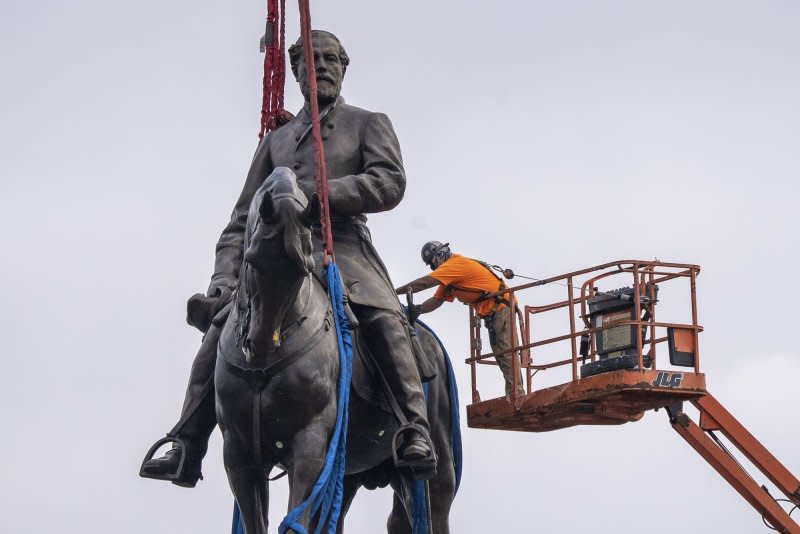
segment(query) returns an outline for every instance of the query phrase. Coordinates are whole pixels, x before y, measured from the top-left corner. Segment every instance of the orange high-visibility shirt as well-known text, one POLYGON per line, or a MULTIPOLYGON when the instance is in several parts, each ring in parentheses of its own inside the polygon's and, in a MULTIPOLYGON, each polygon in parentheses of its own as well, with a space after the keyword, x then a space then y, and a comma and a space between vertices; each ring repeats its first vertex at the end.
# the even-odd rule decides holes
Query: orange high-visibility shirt
MULTIPOLYGON (((484 266, 475 260, 453 253, 451 257, 434 270, 429 275, 441 283, 433 297, 450 302, 456 298, 466 304, 472 304, 483 296, 484 292, 494 293, 501 288, 501 281, 484 266)), ((483 317, 490 313, 495 305, 495 299, 488 299, 476 304, 476 310, 479 316, 483 317)))

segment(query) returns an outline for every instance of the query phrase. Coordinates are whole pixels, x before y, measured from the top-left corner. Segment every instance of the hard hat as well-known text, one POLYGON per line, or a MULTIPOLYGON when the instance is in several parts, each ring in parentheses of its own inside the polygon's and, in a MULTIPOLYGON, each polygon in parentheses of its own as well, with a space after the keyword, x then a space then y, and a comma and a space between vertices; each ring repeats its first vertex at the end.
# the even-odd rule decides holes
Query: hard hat
POLYGON ((445 251, 449 253, 449 243, 442 243, 438 241, 429 241, 422 246, 421 255, 423 262, 433 268, 434 268, 433 263, 434 260, 440 252, 445 251))

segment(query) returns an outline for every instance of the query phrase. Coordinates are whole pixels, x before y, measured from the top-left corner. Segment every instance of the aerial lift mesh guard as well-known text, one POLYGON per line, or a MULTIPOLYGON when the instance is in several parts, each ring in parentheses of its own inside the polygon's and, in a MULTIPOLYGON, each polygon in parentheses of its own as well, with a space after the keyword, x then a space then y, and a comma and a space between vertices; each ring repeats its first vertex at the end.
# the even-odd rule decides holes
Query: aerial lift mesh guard
POLYGON ((470 307, 470 357, 465 361, 471 366, 472 404, 467 407, 468 426, 478 428, 540 432, 580 425, 617 425, 639 420, 647 410, 665 408, 673 428, 759 512, 770 527, 782 533, 800 534, 800 526, 766 489, 755 482, 714 433, 719 431, 786 496, 786 501, 800 508, 800 482, 706 390, 705 375, 700 370, 698 335, 703 329, 697 322, 696 281, 700 266, 656 261, 621 260, 509 288, 512 304, 536 292, 527 290, 552 284, 566 287, 566 299, 534 306, 526 305, 515 311, 522 339, 513 328, 513 374, 515 383, 523 370, 526 394, 483 400, 477 388, 477 365, 496 365, 493 352, 482 353, 480 322, 474 307, 470 307), (662 322, 656 319, 656 304, 659 286, 680 279, 690 282, 691 323, 662 322), (541 314, 566 309, 569 320, 569 333, 540 340, 532 340, 534 319, 541 314), (533 378, 538 372, 570 365, 573 378, 567 383, 534 389, 533 378), (554 361, 540 361, 538 352, 545 346, 555 347, 559 343, 569 345, 569 357, 554 361), (607 283, 621 276, 633 279, 631 287, 603 293, 597 289, 600 282, 607 283), (658 344, 668 344, 670 364, 692 370, 658 369, 657 348, 658 344), (683 410, 683 402, 691 402, 701 414, 696 424, 683 410), (615 298, 628 303, 608 303, 615 298), (616 362, 610 360, 615 357, 626 357, 616 362), (609 338, 618 346, 609 346, 609 338))

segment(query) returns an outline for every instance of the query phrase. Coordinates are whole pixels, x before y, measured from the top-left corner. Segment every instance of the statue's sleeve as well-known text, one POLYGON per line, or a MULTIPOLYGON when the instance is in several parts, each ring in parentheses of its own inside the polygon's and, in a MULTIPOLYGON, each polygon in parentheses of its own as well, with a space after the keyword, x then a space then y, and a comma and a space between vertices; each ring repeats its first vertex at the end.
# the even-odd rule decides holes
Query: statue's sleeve
POLYGON ((336 177, 329 181, 329 200, 332 213, 348 216, 389 210, 398 205, 404 195, 406 182, 399 143, 389 119, 385 114, 373 113, 368 118, 362 132, 361 145, 363 168, 362 173, 336 177))
POLYGON ((237 283, 243 256, 244 235, 250 203, 257 190, 271 171, 271 160, 269 152, 269 136, 266 136, 257 149, 243 188, 234 208, 230 221, 224 229, 216 246, 215 268, 211 280, 208 292, 209 296, 216 292, 216 288, 223 287, 233 290, 237 283))

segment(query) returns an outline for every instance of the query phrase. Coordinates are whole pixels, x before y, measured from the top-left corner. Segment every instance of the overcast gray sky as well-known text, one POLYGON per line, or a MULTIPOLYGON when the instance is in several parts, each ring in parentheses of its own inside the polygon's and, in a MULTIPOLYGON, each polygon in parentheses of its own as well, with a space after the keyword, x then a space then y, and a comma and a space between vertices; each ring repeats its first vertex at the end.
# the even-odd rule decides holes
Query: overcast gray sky
MULTIPOLYGON (((401 141, 408 177, 407 197, 397 210, 370 218, 376 244, 397 283, 425 273, 417 252, 427 239, 450 240, 454 249, 540 278, 626 256, 692 262, 704 267, 699 280, 702 362, 710 390, 795 474, 800 473, 797 377, 800 369, 794 290, 798 251, 797 203, 800 198, 800 3, 781 1, 427 1, 341 0, 311 3, 313 25, 339 34, 352 60, 342 92, 349 103, 389 114, 401 141)), ((263 1, 0 0, 0 205, 3 366, 0 382, 4 429, 0 445, 0 531, 13 532, 220 533, 228 531, 232 499, 224 474, 219 433, 213 436, 203 481, 194 491, 138 478, 138 465, 147 447, 175 423, 199 334, 184 323, 186 297, 208 285, 216 239, 228 218, 255 148, 260 102, 263 1)), ((452 512, 452 532, 765 533, 759 516, 671 430, 662 411, 620 428, 575 428, 541 435, 466 429, 464 481, 452 512)), ((469 397, 467 309, 455 303, 427 318, 444 339, 455 364, 464 403, 469 397)), ((381 532, 391 498, 385 491, 361 493, 351 512, 349 532, 381 532)), ((286 505, 285 482, 273 485, 271 516, 276 527, 286 505)), ((302 103, 293 80, 287 82, 287 107, 295 112, 302 103)), ((500 388, 498 374, 482 373, 482 392, 500 388)), ((296 6, 290 0, 289 41, 298 36, 296 6)))

